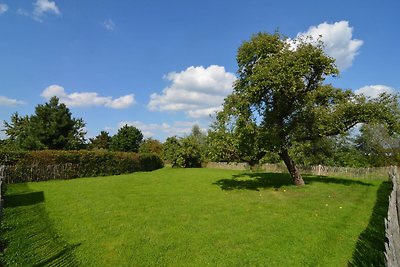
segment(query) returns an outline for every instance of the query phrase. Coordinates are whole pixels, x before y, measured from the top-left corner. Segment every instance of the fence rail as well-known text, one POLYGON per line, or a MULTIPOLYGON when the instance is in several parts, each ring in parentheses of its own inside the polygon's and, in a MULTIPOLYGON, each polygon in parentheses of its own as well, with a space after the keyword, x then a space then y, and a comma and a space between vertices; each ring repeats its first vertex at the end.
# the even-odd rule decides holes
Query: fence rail
POLYGON ((3 191, 4 183, 4 174, 5 166, 1 165, 0 168, 0 215, 1 217, 4 202, 3 198, 3 194, 4 190, 3 191))
POLYGON ((389 173, 389 177, 393 185, 393 189, 389 197, 389 201, 388 214, 385 220, 387 243, 385 243, 385 254, 386 266, 391 267, 399 267, 400 265, 400 208, 400 192, 399 183, 400 181, 397 169, 397 167, 391 167, 389 173))
MULTIPOLYGON (((363 178, 381 178, 386 180, 390 167, 357 168, 345 167, 340 167, 319 165, 311 166, 301 165, 297 165, 301 173, 316 175, 335 176, 363 178)), ((245 163, 221 162, 209 162, 205 164, 206 168, 226 169, 239 170, 250 170, 249 164, 245 163)), ((266 164, 259 165, 256 169, 259 171, 272 172, 278 172, 282 173, 287 172, 287 167, 283 164, 270 164, 266 163, 266 164)))

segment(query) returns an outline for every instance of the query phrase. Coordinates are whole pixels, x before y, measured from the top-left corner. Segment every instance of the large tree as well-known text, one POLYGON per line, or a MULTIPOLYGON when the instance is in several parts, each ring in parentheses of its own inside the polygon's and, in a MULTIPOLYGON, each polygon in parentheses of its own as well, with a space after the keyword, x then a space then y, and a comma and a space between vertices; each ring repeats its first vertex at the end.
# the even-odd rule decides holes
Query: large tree
POLYGON ((252 153, 261 158, 265 152, 270 151, 276 152, 284 162, 296 185, 303 185, 304 181, 289 151, 296 144, 344 133, 360 122, 382 121, 386 123, 391 130, 398 130, 399 112, 398 98, 388 95, 384 95, 375 99, 369 99, 355 94, 349 90, 342 90, 323 83, 327 76, 336 76, 338 72, 333 59, 325 54, 323 50, 323 44, 319 42, 312 44, 307 40, 298 40, 294 43, 279 34, 258 33, 240 46, 237 57, 238 69, 238 77, 232 94, 226 98, 223 111, 218 114, 214 130, 235 133, 235 138, 241 140, 237 143, 247 149, 251 148, 263 153, 252 153))
POLYGON ((30 150, 45 149, 76 149, 81 148, 85 141, 84 136, 87 133, 83 130, 85 125, 82 119, 73 118, 71 113, 64 103, 59 103, 59 99, 57 97, 53 97, 47 103, 38 105, 35 109, 35 114, 29 117, 27 116, 20 117, 17 112, 12 115, 10 123, 4 121, 5 131, 11 141, 15 143, 18 148, 30 150))

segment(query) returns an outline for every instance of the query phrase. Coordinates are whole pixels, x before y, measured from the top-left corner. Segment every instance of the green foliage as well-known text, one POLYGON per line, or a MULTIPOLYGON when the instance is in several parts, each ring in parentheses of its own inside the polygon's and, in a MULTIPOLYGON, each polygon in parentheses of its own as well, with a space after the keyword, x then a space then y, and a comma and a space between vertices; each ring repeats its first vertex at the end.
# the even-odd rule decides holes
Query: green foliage
POLYGON ((200 145, 194 137, 190 136, 183 138, 180 141, 180 146, 178 150, 176 152, 175 159, 172 163, 173 166, 186 168, 201 167, 202 159, 202 153, 200 145))
POLYGON ((94 138, 90 138, 89 140, 90 142, 88 147, 90 148, 88 149, 95 149, 93 150, 103 149, 107 150, 110 148, 111 138, 108 132, 104 131, 101 131, 99 135, 98 135, 94 138))
POLYGON ((194 125, 190 135, 183 138, 178 139, 176 136, 167 138, 163 146, 163 155, 164 159, 175 167, 181 167, 185 168, 200 167, 202 162, 206 157, 206 145, 207 135, 203 133, 198 125, 194 125))
POLYGON ((238 118, 235 121, 236 125, 225 125, 225 114, 220 113, 217 121, 215 121, 208 133, 207 139, 207 155, 212 161, 229 162, 247 162, 251 165, 257 164, 261 158, 265 155, 266 151, 261 147, 258 139, 257 138, 258 130, 256 125, 252 122, 248 120, 243 120, 243 118, 238 118))
POLYGON ((161 142, 157 140, 150 138, 146 139, 140 144, 139 150, 139 153, 152 153, 160 156, 161 158, 163 150, 163 146, 161 142))
POLYGON ((143 135, 140 130, 133 126, 124 125, 123 127, 119 129, 117 134, 112 137, 110 149, 114 151, 134 152, 138 152, 141 143, 142 143, 143 139, 143 135))
POLYGON ((201 146, 205 146, 207 136, 200 128, 196 123, 192 128, 191 133, 189 136, 193 138, 197 144, 198 143, 201 146))
POLYGON ((175 167, 181 167, 185 168, 196 167, 201 167, 202 158, 202 147, 197 137, 191 135, 184 138, 169 137, 163 145, 163 153, 164 159, 175 167))
POLYGON ((382 124, 363 124, 360 130, 360 135, 356 138, 356 143, 358 150, 363 154, 370 165, 374 166, 397 165, 400 163, 400 138, 399 134, 390 134, 388 127, 382 124))
POLYGON ((38 266, 46 258, 48 266, 109 266, 340 266, 347 266, 351 261, 356 266, 383 266, 384 234, 384 221, 387 211, 376 212, 375 208, 383 209, 387 205, 390 183, 380 181, 365 181, 339 178, 306 176, 307 186, 299 188, 290 185, 291 180, 288 174, 247 173, 225 170, 164 168, 150 173, 138 173, 109 177, 8 185, 2 222, 2 236, 8 240, 8 246, 1 258, 8 260, 6 266, 38 266), (362 261, 353 260, 357 252, 361 253, 362 261), (64 258, 64 262, 57 261, 64 258))
POLYGON ((337 135, 339 136, 325 137, 319 139, 296 144, 292 147, 291 152, 295 161, 300 164, 309 166, 322 164, 328 166, 358 167, 364 167, 368 166, 365 158, 355 146, 354 139, 351 135, 337 135))
POLYGON ((151 171, 162 168, 163 166, 163 162, 159 155, 150 153, 139 153, 139 160, 140 170, 143 171, 151 171))
POLYGON ((89 177, 111 175, 141 171, 149 171, 163 167, 163 163, 159 156, 152 154, 142 154, 123 152, 91 151, 66 151, 45 150, 41 151, 21 151, 17 152, 11 151, 0 151, 0 165, 6 165, 6 179, 8 183, 32 181, 40 181, 52 179, 65 179, 81 177, 89 177))
POLYGON ((85 143, 84 135, 87 133, 83 131, 85 124, 82 119, 77 119, 73 118, 70 111, 63 103, 59 103, 59 99, 56 97, 52 97, 49 102, 42 105, 38 105, 35 109, 35 114, 29 117, 25 116, 22 117, 15 113, 11 116, 11 123, 4 121, 5 131, 9 138, 18 148, 26 150, 57 149, 62 150, 80 149, 85 143))
POLYGON ((235 137, 233 132, 227 130, 222 124, 220 128, 215 121, 208 133, 206 141, 206 148, 207 148, 206 152, 207 158, 212 161, 219 162, 241 162, 240 156, 240 152, 235 143, 237 139, 235 137))
MULTIPOLYGON (((248 157, 248 162, 260 160, 267 151, 275 152, 283 159, 294 179, 301 179, 290 154, 293 147, 308 142, 313 142, 327 136, 332 136, 345 133, 357 124, 378 121, 386 124, 391 132, 399 132, 400 111, 398 97, 384 94, 375 99, 368 99, 363 96, 357 95, 349 90, 342 90, 323 84, 326 76, 336 76, 338 72, 333 59, 326 55, 323 50, 323 45, 320 41, 313 45, 307 40, 298 40, 294 48, 292 44, 278 33, 272 34, 260 33, 253 36, 250 40, 243 43, 239 49, 237 57, 238 67, 238 79, 235 84, 233 94, 227 97, 224 104, 224 109, 217 116, 217 123, 213 131, 217 133, 217 142, 228 140, 232 137, 236 139, 233 146, 236 151, 244 152, 248 157), (227 132, 232 135, 225 139, 219 137, 227 132)), ((221 142, 218 147, 224 146, 221 142)))
POLYGON ((171 164, 176 161, 176 156, 177 152, 180 148, 180 143, 177 137, 175 136, 171 137, 168 137, 164 143, 163 146, 163 152, 162 150, 163 159, 167 162, 171 164))

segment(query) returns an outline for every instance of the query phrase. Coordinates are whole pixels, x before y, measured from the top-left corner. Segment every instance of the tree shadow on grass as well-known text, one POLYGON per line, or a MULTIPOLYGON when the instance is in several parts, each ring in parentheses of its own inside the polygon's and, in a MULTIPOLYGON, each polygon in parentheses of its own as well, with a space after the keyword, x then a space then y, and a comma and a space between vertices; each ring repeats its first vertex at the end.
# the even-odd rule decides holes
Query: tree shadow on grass
MULTIPOLYGON (((243 174, 233 175, 231 179, 221 179, 212 184, 218 185, 222 190, 233 190, 238 189, 253 190, 257 190, 271 188, 278 189, 285 186, 293 185, 293 181, 289 174, 285 173, 241 173, 243 174)), ((311 176, 303 175, 306 184, 319 183, 330 183, 346 185, 358 185, 371 186, 372 184, 357 180, 347 179, 334 177, 316 176, 311 176)))
POLYGON ((69 244, 59 237, 54 225, 45 208, 45 198, 42 191, 32 191, 27 184, 19 184, 13 188, 17 192, 6 193, 5 200, 5 206, 1 224, 1 241, 2 249, 0 266, 14 265, 27 266, 79 266, 73 256, 73 251, 81 244, 69 244))
POLYGON ((385 248, 384 243, 386 242, 385 231, 385 226, 384 219, 386 218, 388 210, 389 196, 393 187, 390 182, 382 182, 377 192, 377 199, 368 225, 364 231, 360 235, 357 242, 355 251, 353 253, 352 260, 348 264, 348 266, 385 266, 384 255, 385 248))
POLYGON ((39 203, 44 202, 44 196, 43 191, 38 191, 40 192, 34 192, 18 194, 9 195, 5 196, 4 200, 5 202, 5 206, 8 207, 12 208, 22 206, 34 205, 39 203))

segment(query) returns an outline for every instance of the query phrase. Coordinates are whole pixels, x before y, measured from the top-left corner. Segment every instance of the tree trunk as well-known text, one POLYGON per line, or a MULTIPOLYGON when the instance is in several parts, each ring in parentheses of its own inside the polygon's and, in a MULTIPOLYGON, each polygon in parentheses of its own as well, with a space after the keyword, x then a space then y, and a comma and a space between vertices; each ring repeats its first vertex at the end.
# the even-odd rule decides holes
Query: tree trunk
POLYGON ((284 162, 292 178, 295 185, 300 186, 304 185, 304 181, 299 171, 294 162, 289 155, 288 151, 285 149, 279 153, 279 155, 284 162))

